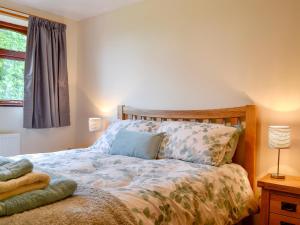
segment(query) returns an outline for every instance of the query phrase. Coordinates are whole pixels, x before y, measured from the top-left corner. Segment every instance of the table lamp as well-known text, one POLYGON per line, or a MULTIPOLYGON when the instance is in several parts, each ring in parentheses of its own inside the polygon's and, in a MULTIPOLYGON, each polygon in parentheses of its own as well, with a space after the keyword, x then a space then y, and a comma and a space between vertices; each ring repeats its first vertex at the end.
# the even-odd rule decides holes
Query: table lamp
POLYGON ((102 118, 89 118, 89 131, 92 132, 100 131, 102 127, 102 118))
POLYGON ((280 154, 280 150, 282 149, 286 149, 290 147, 290 136, 291 130, 289 126, 269 126, 269 147, 273 149, 278 149, 278 156, 277 169, 277 173, 271 174, 271 177, 277 179, 283 179, 286 177, 285 176, 279 173, 280 154))

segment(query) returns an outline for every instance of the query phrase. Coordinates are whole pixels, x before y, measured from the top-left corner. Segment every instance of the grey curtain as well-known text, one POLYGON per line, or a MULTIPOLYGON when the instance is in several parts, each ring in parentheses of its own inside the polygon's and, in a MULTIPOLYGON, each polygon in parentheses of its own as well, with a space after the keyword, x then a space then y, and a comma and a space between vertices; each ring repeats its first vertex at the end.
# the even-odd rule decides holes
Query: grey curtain
POLYGON ((27 38, 27 45, 25 65, 24 103, 24 128, 47 128, 69 126, 70 122, 69 96, 68 85, 67 62, 66 39, 66 25, 49 21, 35 17, 30 17, 29 22, 27 38))

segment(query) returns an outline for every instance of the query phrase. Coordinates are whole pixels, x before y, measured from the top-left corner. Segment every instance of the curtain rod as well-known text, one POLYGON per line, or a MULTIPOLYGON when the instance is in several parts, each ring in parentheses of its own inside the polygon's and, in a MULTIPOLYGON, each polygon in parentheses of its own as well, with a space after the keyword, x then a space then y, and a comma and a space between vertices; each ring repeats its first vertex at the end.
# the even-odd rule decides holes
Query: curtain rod
POLYGON ((28 21, 30 15, 31 16, 32 16, 47 20, 58 23, 61 23, 59 22, 38 16, 30 14, 29 14, 25 12, 20 11, 5 7, 4 7, 0 5, 0 14, 3 13, 1 14, 5 14, 9 16, 10 16, 27 21, 28 21), (5 10, 2 10, 3 9, 5 10), (9 11, 6 11, 7 10, 9 11), (20 15, 21 14, 23 15, 20 15))

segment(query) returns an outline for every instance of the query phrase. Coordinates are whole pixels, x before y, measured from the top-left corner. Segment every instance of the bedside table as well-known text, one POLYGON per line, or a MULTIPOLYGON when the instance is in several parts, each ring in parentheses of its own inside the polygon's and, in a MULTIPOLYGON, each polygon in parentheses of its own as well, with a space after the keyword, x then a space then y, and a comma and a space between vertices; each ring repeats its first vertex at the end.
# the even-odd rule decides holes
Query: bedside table
POLYGON ((284 180, 277 179, 273 179, 269 174, 258 181, 258 187, 262 188, 261 202, 260 219, 260 225, 300 225, 300 177, 287 176, 284 180))

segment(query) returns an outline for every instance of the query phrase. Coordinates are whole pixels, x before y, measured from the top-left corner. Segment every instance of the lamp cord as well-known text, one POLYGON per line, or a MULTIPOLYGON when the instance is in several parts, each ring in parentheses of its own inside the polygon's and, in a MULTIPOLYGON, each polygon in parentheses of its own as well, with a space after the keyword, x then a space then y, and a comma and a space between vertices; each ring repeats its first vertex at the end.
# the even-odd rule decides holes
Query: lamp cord
POLYGON ((279 177, 279 169, 280 155, 280 150, 281 150, 279 147, 278 152, 278 156, 277 169, 277 174, 279 177))

